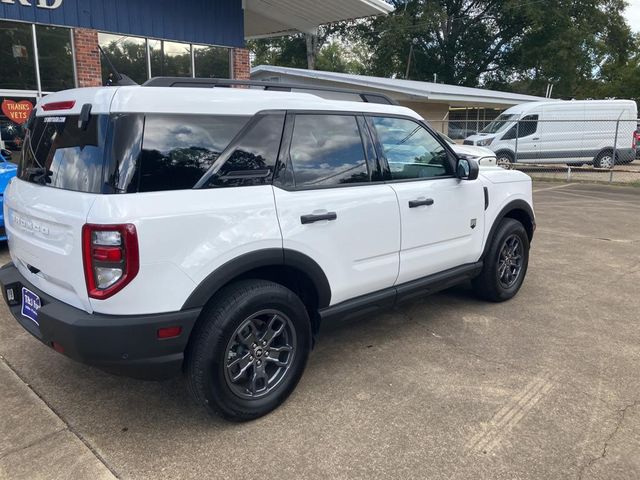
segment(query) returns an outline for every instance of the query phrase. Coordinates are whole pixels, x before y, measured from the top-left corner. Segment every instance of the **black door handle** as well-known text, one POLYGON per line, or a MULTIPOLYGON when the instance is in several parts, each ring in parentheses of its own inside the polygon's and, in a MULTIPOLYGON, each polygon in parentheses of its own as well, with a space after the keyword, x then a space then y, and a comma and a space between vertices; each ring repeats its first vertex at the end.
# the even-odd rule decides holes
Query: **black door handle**
POLYGON ((434 200, 432 198, 429 198, 425 199, 413 200, 409 201, 409 208, 414 208, 422 206, 429 206, 434 204, 434 200))
POLYGON ((338 215, 334 212, 328 212, 323 214, 312 214, 302 215, 300 218, 302 224, 307 224, 325 220, 336 220, 338 215))

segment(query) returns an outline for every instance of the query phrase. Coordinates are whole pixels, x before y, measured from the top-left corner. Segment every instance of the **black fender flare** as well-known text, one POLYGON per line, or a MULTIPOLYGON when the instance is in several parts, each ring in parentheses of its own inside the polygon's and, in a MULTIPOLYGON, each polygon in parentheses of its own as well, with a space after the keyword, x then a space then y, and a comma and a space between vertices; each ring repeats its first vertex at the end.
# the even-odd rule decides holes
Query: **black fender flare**
POLYGON ((527 231, 530 241, 531 241, 536 227, 535 216, 532 208, 530 204, 523 200, 519 199, 508 202, 503 208, 502 208, 496 217, 487 236, 481 259, 484 259, 488 251, 492 239, 498 226, 502 219, 508 216, 510 212, 519 211, 524 211, 531 223, 531 229, 527 231))
POLYGON ((307 275, 315 287, 318 298, 318 308, 325 308, 329 306, 331 297, 331 291, 329 282, 322 268, 312 259, 308 256, 295 250, 275 248, 258 250, 241 255, 223 264, 208 275, 193 291, 182 306, 182 310, 194 308, 202 308, 216 292, 235 278, 257 268, 273 266, 285 266, 292 267, 307 275))

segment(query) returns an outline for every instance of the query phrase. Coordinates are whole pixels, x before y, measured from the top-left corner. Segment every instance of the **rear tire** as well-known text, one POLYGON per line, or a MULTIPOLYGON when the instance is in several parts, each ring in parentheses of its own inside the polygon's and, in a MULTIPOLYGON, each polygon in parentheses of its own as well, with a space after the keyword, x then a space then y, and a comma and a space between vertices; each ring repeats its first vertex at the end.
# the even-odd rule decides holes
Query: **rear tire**
POLYGON ((305 368, 311 346, 311 332, 309 316, 303 303, 292 291, 277 283, 260 280, 244 280, 229 285, 219 292, 202 313, 202 317, 192 335, 186 358, 185 371, 190 391, 196 401, 212 412, 232 421, 246 421, 265 415, 283 403, 295 388, 305 368))
POLYGON ((527 233, 523 225, 516 220, 509 218, 504 218, 500 222, 491 242, 484 260, 483 268, 479 276, 472 281, 473 288, 479 297, 489 301, 500 302, 510 299, 517 294, 523 282, 527 272, 530 246, 527 233))

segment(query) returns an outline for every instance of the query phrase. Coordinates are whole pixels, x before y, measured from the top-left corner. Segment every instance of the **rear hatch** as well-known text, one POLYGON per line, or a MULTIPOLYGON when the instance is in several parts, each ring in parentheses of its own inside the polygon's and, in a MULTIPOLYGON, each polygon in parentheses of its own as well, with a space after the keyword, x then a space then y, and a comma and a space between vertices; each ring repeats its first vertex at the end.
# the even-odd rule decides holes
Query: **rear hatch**
POLYGON ((105 146, 108 140, 109 122, 108 109, 116 88, 100 88, 65 91, 48 96, 41 101, 27 131, 17 178, 13 180, 5 193, 4 213, 11 258, 24 277, 40 290, 70 305, 91 312, 85 280, 82 255, 82 228, 96 196, 102 191, 105 146), (80 115, 84 105, 92 105, 89 114, 80 115))

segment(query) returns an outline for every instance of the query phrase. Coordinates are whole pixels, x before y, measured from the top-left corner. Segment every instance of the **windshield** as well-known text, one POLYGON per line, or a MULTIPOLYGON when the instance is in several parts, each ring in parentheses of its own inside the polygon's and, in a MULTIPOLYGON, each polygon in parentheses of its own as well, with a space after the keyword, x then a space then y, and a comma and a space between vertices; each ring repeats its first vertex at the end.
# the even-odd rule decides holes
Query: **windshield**
POLYGON ((79 116, 58 116, 36 117, 31 128, 27 132, 25 139, 19 177, 26 181, 63 189, 94 193, 100 192, 102 185, 102 175, 104 159, 104 148, 109 119, 107 115, 92 115, 85 129, 79 126, 79 116))
POLYGON ((510 122, 516 119, 518 115, 514 114, 501 114, 493 121, 480 131, 480 133, 496 133, 505 129, 510 122))

